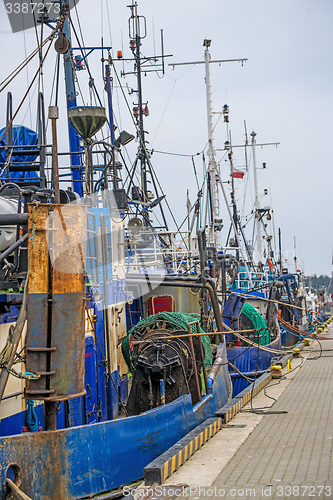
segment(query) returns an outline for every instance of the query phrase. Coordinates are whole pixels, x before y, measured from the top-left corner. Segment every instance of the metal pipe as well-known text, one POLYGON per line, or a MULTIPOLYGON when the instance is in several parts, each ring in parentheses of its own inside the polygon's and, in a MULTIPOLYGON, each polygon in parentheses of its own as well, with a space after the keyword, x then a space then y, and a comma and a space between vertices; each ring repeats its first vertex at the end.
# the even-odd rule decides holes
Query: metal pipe
POLYGON ((20 396, 20 395, 24 394, 24 391, 20 391, 13 393, 2 397, 2 400, 10 399, 16 397, 20 396))
POLYGON ((215 360, 212 369, 209 374, 209 379, 212 381, 214 381, 220 368, 224 364, 223 361, 222 357, 218 356, 215 360))
POLYGON ((195 354, 192 337, 191 334, 190 336, 191 332, 190 325, 187 325, 187 329, 189 334, 188 340, 189 338, 189 344, 192 357, 193 366, 197 392, 199 402, 200 400, 201 402, 201 393, 199 381, 198 372, 196 362, 195 354))
POLYGON ((9 493, 11 493, 10 497, 15 499, 18 500, 33 500, 25 494, 11 479, 7 477, 5 480, 5 486, 7 490, 6 495, 7 497, 9 493))
POLYGON ((13 214, 0 214, 0 226, 23 225, 27 225, 28 219, 28 214, 24 213, 17 213, 13 214))
POLYGON ((58 162, 57 141, 57 130, 56 121, 59 116, 59 108, 56 106, 49 106, 49 118, 52 124, 52 165, 53 181, 53 185, 55 193, 55 197, 54 200, 55 204, 60 204, 59 178, 58 162))
POLYGON ((161 379, 160 382, 160 399, 161 405, 165 405, 165 390, 164 379, 161 379))
MULTIPOLYGON (((203 285, 206 285, 206 270, 205 241, 205 229, 200 229, 198 232, 198 241, 199 253, 200 263, 201 281, 203 285)), ((207 295, 207 291, 204 289, 202 294, 204 314, 204 319, 202 323, 203 330, 207 330, 208 306, 207 295)))
POLYGON ((15 250, 25 242, 28 238, 28 233, 26 233, 23 237, 18 240, 10 247, 2 253, 0 255, 0 263, 7 257, 15 250))
POLYGON ((200 338, 198 336, 199 342, 201 354, 202 367, 204 380, 206 392, 206 395, 210 394, 209 393, 209 388, 208 384, 207 375, 205 367, 205 357, 204 348, 200 338))
POLYGON ((44 403, 45 426, 45 430, 50 431, 56 430, 57 428, 56 415, 56 401, 49 401, 45 400, 44 403))
MULTIPOLYGON (((124 490, 120 490, 122 491, 111 492, 113 493, 106 494, 102 496, 99 495, 96 499, 97 500, 112 500, 117 498, 124 497, 124 490)), ((135 488, 132 488, 132 490, 135 490, 135 488)), ((126 489, 126 491, 130 491, 128 490, 126 489)), ((93 496, 92 498, 94 498, 93 496)))
POLYGON ((209 393, 203 397, 195 406, 195 412, 197 412, 207 404, 207 402, 213 398, 212 394, 209 393))
MULTIPOLYGON (((49 262, 48 271, 48 276, 45 276, 45 279, 48 284, 47 320, 45 325, 46 329, 46 346, 48 350, 46 352, 46 371, 50 373, 51 371, 51 360, 53 343, 52 334, 52 321, 53 317, 52 313, 53 303, 53 264, 49 254, 48 258, 49 262)), ((44 413, 45 431, 53 431, 57 429, 56 408, 56 402, 45 400, 44 403, 44 413)), ((45 386, 43 390, 44 394, 50 394, 51 397, 54 391, 51 388, 51 376, 45 376, 45 386)), ((50 230, 49 241, 49 248, 53 248, 53 241, 54 233, 50 230)), ((59 211, 57 212, 62 222, 62 226, 64 230, 66 230, 59 205, 58 207, 59 211)), ((33 265, 33 248, 31 248, 31 262, 33 265)), ((56 211, 56 206, 54 205, 52 210, 56 211)), ((65 231, 66 236, 68 237, 65 231)), ((30 288, 31 282, 29 286, 30 288)))
MULTIPOLYGON (((279 262, 280 272, 282 275, 282 267, 283 269, 282 260, 282 255, 281 238, 281 230, 279 227, 278 232, 279 250, 279 262)), ((311 286, 310 288, 310 293, 311 291, 311 286)))

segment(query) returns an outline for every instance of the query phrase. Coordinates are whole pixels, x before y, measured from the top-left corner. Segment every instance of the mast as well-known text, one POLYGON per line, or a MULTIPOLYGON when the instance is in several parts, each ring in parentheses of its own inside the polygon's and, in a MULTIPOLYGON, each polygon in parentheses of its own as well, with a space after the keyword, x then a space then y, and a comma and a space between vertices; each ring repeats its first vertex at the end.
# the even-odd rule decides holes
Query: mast
MULTIPOLYGON (((232 155, 232 150, 230 146, 230 150, 228 154, 228 158, 230 163, 231 181, 231 199, 233 211, 233 216, 235 232, 235 242, 237 242, 237 229, 239 224, 238 221, 237 209, 235 197, 235 185, 233 172, 234 172, 233 160, 232 155)), ((236 255, 236 259, 239 260, 239 250, 237 246, 236 255)))
POLYGON ((297 260, 296 245, 296 236, 294 236, 294 259, 295 273, 297 273, 297 260))
MULTIPOLYGON (((144 117, 149 115, 148 106, 148 102, 143 102, 142 83, 142 70, 145 74, 152 72, 164 74, 164 58, 171 55, 164 55, 163 42, 163 35, 161 29, 161 37, 162 53, 160 56, 146 57, 141 57, 141 49, 142 41, 147 35, 146 18, 138 14, 138 6, 136 1, 128 7, 131 9, 131 15, 129 19, 129 30, 130 46, 135 62, 134 67, 134 71, 121 71, 121 76, 132 75, 136 75, 137 89, 131 89, 130 93, 137 93, 137 103, 134 103, 133 112, 136 121, 137 131, 137 135, 139 142, 137 158, 134 163, 130 177, 128 187, 136 188, 133 183, 134 174, 138 164, 140 167, 140 182, 141 182, 139 198, 146 211, 148 206, 152 207, 158 205, 159 206, 165 229, 168 230, 168 226, 161 202, 163 198, 159 196, 158 185, 155 174, 152 168, 146 148, 146 132, 144 128, 144 117), (155 192, 156 199, 151 204, 151 199, 148 187, 150 181, 155 192), (150 63, 154 60, 154 64, 150 63)), ((148 211, 144 218, 144 224, 149 225, 148 211)), ((117 60, 130 61, 134 59, 123 59, 122 56, 117 60)))
POLYGON ((278 231, 279 249, 279 265, 281 275, 282 273, 282 267, 283 269, 282 260, 282 255, 281 238, 281 230, 279 227, 278 231))
POLYGON ((205 39, 203 43, 205 50, 204 56, 205 62, 205 77, 206 95, 207 113, 208 135, 208 159, 209 157, 208 169, 210 176, 212 204, 212 212, 209 226, 208 239, 209 244, 216 247, 217 241, 217 233, 214 228, 214 223, 219 217, 219 199, 218 195, 217 168, 216 159, 215 161, 216 152, 214 148, 213 135, 213 122, 212 117, 213 113, 212 108, 212 97, 210 79, 210 62, 211 58, 209 50, 211 40, 205 39))
MULTIPOLYGON (((253 131, 251 134, 252 140, 253 163, 254 177, 255 201, 254 205, 255 211, 254 226, 253 224, 252 245, 254 249, 255 236, 256 232, 257 244, 257 266, 259 262, 262 263, 263 254, 262 247, 262 239, 261 228, 262 218, 266 212, 267 216, 267 219, 270 220, 271 216, 269 213, 271 207, 265 207, 261 210, 259 199, 258 182, 256 158, 256 147, 273 146, 277 147, 280 143, 279 142, 267 143, 256 143, 255 138, 257 134, 253 131)), ((243 148, 245 145, 233 145, 232 148, 243 148)), ((271 254, 271 245, 269 239, 269 257, 271 254)), ((254 253, 253 249, 250 253, 253 257, 254 253)), ((266 168, 266 164, 263 162, 263 168, 266 168)), ((246 153, 247 140, 246 139, 245 149, 246 153)), ((230 146, 229 141, 227 144, 230 146)))
MULTIPOLYGON (((71 45, 71 35, 69 13, 69 0, 61 0, 61 15, 65 13, 66 17, 64 21, 63 32, 68 42, 68 49, 64 54, 65 85, 66 89, 67 111, 71 108, 77 106, 74 71, 72 58, 70 49, 71 45)), ((77 193, 82 197, 83 195, 83 182, 80 157, 78 153, 81 149, 80 144, 80 137, 69 122, 67 119, 68 125, 69 141, 72 177, 73 187, 73 191, 77 193)))
POLYGON ((138 16, 137 9, 137 1, 135 4, 130 6, 131 10, 131 17, 129 21, 129 27, 130 47, 134 55, 137 83, 138 107, 135 114, 137 120, 139 140, 139 155, 141 178, 142 197, 144 202, 147 202, 148 198, 147 193, 147 164, 145 148, 145 133, 143 123, 143 100, 142 96, 141 63, 140 50, 141 44, 141 40, 146 37, 146 20, 144 16, 138 16), (143 19, 143 27, 144 33, 141 33, 140 26, 140 19, 143 19), (131 29, 132 25, 133 32, 131 29))
POLYGON ((252 138, 252 145, 253 163, 254 177, 255 199, 255 223, 257 238, 257 265, 262 262, 262 243, 261 238, 260 215, 260 205, 258 193, 257 167, 256 166, 256 142, 255 138, 257 134, 254 131, 250 134, 252 138))
POLYGON ((146 37, 146 19, 142 16, 138 16, 137 9, 137 1, 136 3, 130 7, 132 12, 131 18, 134 20, 134 25, 135 31, 131 35, 131 29, 129 30, 130 42, 130 46, 135 59, 137 82, 138 106, 137 122, 138 126, 139 138, 140 145, 139 146, 139 155, 141 170, 141 185, 143 201, 147 203, 147 170, 146 165, 145 142, 145 133, 143 125, 143 105, 142 92, 141 69, 141 60, 140 55, 141 39, 146 37), (144 34, 141 36, 140 27, 140 18, 144 19, 144 34))
POLYGON ((173 67, 182 65, 205 64, 205 80, 206 94, 207 112, 208 134, 208 153, 209 161, 208 166, 207 183, 209 190, 208 195, 210 204, 207 201, 207 206, 211 205, 211 216, 208 225, 208 244, 216 247, 218 238, 217 232, 222 228, 221 220, 219 214, 219 172, 215 158, 216 154, 213 137, 213 122, 212 117, 213 113, 212 108, 212 98, 210 80, 210 64, 214 63, 235 62, 239 62, 243 63, 248 60, 245 58, 239 59, 217 60, 212 60, 210 56, 209 48, 211 44, 211 40, 205 39, 203 45, 205 48, 204 61, 196 61, 180 63, 172 63, 168 65, 173 67))

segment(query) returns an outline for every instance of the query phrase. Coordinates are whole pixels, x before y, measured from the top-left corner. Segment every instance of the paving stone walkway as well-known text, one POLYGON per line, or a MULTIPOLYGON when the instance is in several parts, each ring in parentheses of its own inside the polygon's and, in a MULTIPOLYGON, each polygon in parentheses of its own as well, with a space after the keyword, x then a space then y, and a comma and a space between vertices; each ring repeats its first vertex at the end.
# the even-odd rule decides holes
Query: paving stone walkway
MULTIPOLYGON (((216 497, 223 497, 223 489, 229 498, 333 498, 333 330, 331 327, 328 333, 329 339, 321 341, 322 353, 318 342, 312 342, 310 355, 304 362, 302 367, 271 409, 278 413, 266 415, 246 440, 213 483, 212 488, 216 488, 216 497)), ((207 495, 201 495, 202 499, 207 495)))
MULTIPOLYGON (((200 500, 225 498, 232 499, 319 499, 333 499, 333 327, 330 328, 321 342, 314 341, 302 353, 304 357, 302 367, 296 371, 294 376, 265 416, 259 422, 231 458, 206 486, 189 486, 192 484, 203 484, 202 480, 195 483, 192 466, 179 483, 175 483, 175 478, 170 478, 171 484, 159 487, 148 495, 150 500, 165 499, 178 499, 200 500)), ((215 446, 213 455, 207 461, 207 452, 203 461, 195 466, 206 469, 218 465, 218 451, 215 446)), ((221 453, 226 445, 221 438, 221 453)), ((259 397, 253 400, 254 409, 259 397)), ((267 401, 267 397, 260 400, 267 401)))

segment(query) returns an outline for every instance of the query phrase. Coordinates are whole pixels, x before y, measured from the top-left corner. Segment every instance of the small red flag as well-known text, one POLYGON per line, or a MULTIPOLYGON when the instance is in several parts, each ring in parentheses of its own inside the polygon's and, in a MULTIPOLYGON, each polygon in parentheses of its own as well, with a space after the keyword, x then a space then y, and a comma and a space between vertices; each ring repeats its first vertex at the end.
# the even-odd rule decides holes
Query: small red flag
POLYGON ((267 262, 267 264, 269 268, 271 271, 272 273, 274 269, 274 266, 272 262, 268 259, 267 262))
POLYGON ((243 179, 244 175, 244 172, 234 169, 233 170, 232 174, 233 178, 238 178, 243 179))

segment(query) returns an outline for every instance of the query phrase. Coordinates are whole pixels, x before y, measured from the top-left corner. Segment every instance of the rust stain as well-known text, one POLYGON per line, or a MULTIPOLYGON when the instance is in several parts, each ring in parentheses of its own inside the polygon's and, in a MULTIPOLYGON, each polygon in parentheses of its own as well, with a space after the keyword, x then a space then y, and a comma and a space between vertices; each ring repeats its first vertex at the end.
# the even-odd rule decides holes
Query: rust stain
POLYGON ((28 230, 29 234, 28 245, 28 259, 30 259, 31 251, 31 239, 34 220, 35 222, 35 232, 33 244, 32 258, 29 279, 28 289, 29 293, 48 293, 49 257, 46 228, 46 222, 49 216, 49 205, 42 204, 37 206, 32 204, 29 204, 28 211, 29 216, 28 221, 28 230))

